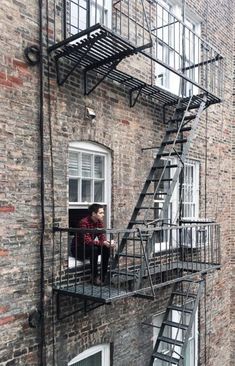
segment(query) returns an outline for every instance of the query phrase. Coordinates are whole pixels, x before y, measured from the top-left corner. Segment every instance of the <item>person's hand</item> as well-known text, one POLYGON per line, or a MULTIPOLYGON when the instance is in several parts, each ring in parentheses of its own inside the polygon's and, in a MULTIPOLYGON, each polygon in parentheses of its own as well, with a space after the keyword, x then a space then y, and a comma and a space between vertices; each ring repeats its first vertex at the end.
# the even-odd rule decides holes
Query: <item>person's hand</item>
POLYGON ((114 240, 110 240, 112 241, 104 241, 104 245, 109 248, 114 248, 115 247, 115 243, 114 240))

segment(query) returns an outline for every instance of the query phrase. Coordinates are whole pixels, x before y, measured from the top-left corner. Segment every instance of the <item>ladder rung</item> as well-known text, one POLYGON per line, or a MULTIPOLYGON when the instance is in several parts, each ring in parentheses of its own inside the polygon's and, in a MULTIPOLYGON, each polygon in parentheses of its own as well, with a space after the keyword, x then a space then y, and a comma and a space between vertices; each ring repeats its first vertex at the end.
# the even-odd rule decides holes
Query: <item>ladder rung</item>
POLYGON ((184 120, 185 121, 187 120, 188 121, 192 120, 196 118, 196 116, 194 113, 193 115, 189 115, 184 117, 183 116, 176 118, 178 117, 174 118, 170 119, 169 123, 170 122, 176 122, 184 120))
POLYGON ((130 224, 134 224, 132 225, 139 224, 145 224, 149 222, 150 223, 154 220, 145 220, 147 221, 141 220, 136 220, 134 221, 130 221, 130 224))
POLYGON ((200 107, 200 103, 195 104, 193 103, 192 102, 189 106, 181 107, 177 107, 176 110, 180 112, 181 111, 185 111, 186 109, 189 110, 194 109, 198 109, 200 107))
POLYGON ((169 362, 173 364, 179 365, 179 363, 180 359, 177 359, 173 357, 169 356, 168 355, 156 352, 156 354, 155 352, 152 356, 155 358, 159 359, 163 361, 169 362))
POLYGON ((163 195, 167 195, 167 193, 165 192, 161 192, 160 194, 160 192, 142 193, 144 192, 140 193, 140 195, 144 196, 147 195, 151 196, 149 195, 154 196, 163 195))
POLYGON ((176 164, 170 164, 172 165, 156 166, 157 167, 153 166, 153 168, 160 169, 167 169, 176 168, 179 166, 176 164))
POLYGON ((196 298, 197 295, 193 293, 184 292, 178 291, 174 291, 173 294, 176 295, 183 296, 187 297, 196 298))
POLYGON ((143 192, 139 195, 154 195, 155 193, 154 192, 144 193, 143 192))
MULTIPOLYGON (((160 210, 163 208, 159 207, 155 207, 143 206, 137 206, 136 209, 151 209, 160 210)), ((163 202, 162 200, 161 202, 163 202)))
POLYGON ((159 339, 157 340, 159 340, 166 343, 171 344, 175 344, 177 346, 181 347, 185 344, 184 343, 183 341, 177 340, 170 338, 162 336, 157 338, 159 339))
POLYGON ((178 312, 183 312, 191 314, 193 311, 193 309, 191 309, 187 308, 174 305, 170 305, 169 307, 168 305, 168 309, 173 310, 180 311, 178 312))
POLYGON ((164 156, 170 156, 168 157, 173 156, 177 156, 182 154, 182 152, 180 151, 178 152, 173 152, 169 153, 171 152, 161 153, 157 155, 161 157, 164 156))
MULTIPOLYGON (((148 179, 145 181, 150 182, 159 182, 159 179, 148 179)), ((173 180, 170 178, 168 179, 161 179, 161 182, 168 182, 173 180)))
POLYGON ((178 144, 186 143, 187 141, 186 137, 185 139, 179 139, 175 141, 173 140, 167 141, 162 143, 163 146, 170 145, 175 144, 173 143, 178 144))
POLYGON ((181 132, 189 131, 193 128, 190 126, 185 126, 187 127, 182 127, 180 130, 176 128, 168 129, 166 131, 167 134, 172 133, 177 133, 178 131, 181 132))
POLYGON ((175 322, 167 320, 163 322, 163 324, 168 326, 181 329, 186 330, 188 329, 188 325, 175 322))
MULTIPOLYGON (((126 253, 128 254, 123 253, 119 253, 118 256, 120 257, 135 258, 143 258, 143 255, 137 254, 130 254, 126 253)), ((140 241, 140 239, 137 240, 140 241)))

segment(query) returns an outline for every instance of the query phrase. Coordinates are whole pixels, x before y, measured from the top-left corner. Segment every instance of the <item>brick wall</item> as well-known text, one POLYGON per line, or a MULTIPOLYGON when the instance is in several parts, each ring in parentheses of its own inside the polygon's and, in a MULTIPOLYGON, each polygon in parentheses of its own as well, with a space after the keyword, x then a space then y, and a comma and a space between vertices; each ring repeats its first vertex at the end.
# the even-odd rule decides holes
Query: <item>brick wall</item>
MULTIPOLYGON (((46 47, 44 47, 45 85, 44 101, 45 123, 44 127, 45 201, 46 227, 44 251, 45 255, 45 333, 47 366, 57 365, 64 366, 77 354, 94 345, 105 342, 113 342, 113 366, 144 366, 148 364, 152 348, 152 329, 142 325, 142 321, 150 321, 153 315, 164 310, 169 296, 170 286, 158 291, 156 301, 131 298, 117 301, 111 305, 103 306, 86 315, 80 313, 60 321, 56 321, 56 303, 51 290, 53 246, 52 236, 53 210, 53 191, 55 220, 62 226, 68 226, 67 205, 67 160, 69 142, 82 140, 97 142, 109 148, 112 153, 112 227, 122 228, 127 223, 151 163, 152 152, 142 152, 140 148, 159 144, 163 136, 162 109, 158 103, 141 97, 133 109, 129 108, 128 92, 116 83, 104 82, 88 97, 83 97, 80 72, 75 72, 64 86, 58 87, 55 78, 54 63, 50 61, 50 79, 48 88, 46 47), (96 122, 93 126, 85 117, 85 109, 88 105, 96 111, 96 122), (54 182, 52 187, 52 165, 54 182)), ((40 293, 40 255, 39 251, 41 218, 40 213, 39 81, 38 66, 28 66, 23 54, 25 47, 38 42, 39 34, 37 1, 26 2, 11 0, 2 0, 0 5, 1 35, 0 77, 1 93, 0 125, 1 133, 0 155, 1 165, 0 215, 1 219, 0 235, 1 285, 2 302, 0 308, 0 364, 4 366, 22 365, 39 366, 39 329, 29 327, 28 318, 38 306, 40 293)), ((231 229, 234 218, 234 194, 232 197, 232 151, 233 115, 232 100, 233 76, 232 41, 231 35, 233 6, 231 1, 223 2, 211 0, 207 3, 202 1, 188 3, 204 20, 202 30, 224 55, 226 60, 224 101, 221 105, 211 106, 203 117, 193 146, 190 152, 190 157, 200 160, 200 207, 201 217, 215 218, 221 225, 222 269, 215 274, 207 276, 206 292, 202 299, 200 307, 200 365, 215 366, 232 366, 234 361, 234 317, 235 297, 231 279, 234 265, 234 244, 231 229)), ((50 42, 58 41, 62 38, 61 1, 49 2, 49 19, 44 18, 43 31, 45 44, 48 30, 50 42)), ((62 312, 71 307, 74 311, 79 306, 78 301, 65 298, 62 303, 62 312)), ((46 0, 43 4, 43 12, 46 17, 46 0)))

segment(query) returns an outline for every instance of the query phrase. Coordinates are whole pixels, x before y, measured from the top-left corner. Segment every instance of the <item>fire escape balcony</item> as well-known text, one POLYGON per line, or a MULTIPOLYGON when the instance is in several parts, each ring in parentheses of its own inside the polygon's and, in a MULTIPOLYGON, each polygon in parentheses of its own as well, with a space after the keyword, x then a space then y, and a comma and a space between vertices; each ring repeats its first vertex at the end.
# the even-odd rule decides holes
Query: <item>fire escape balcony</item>
MULTIPOLYGON (((172 283, 192 278, 196 275, 204 273, 220 268, 220 229, 218 224, 201 222, 196 224, 185 223, 181 226, 161 227, 128 230, 127 238, 127 230, 101 229, 88 229, 54 228, 55 249, 54 266, 54 273, 59 274, 54 278, 53 289, 57 295, 65 295, 77 298, 84 301, 90 301, 99 305, 111 303, 118 299, 133 296, 137 296, 154 299, 157 295, 156 290, 161 287, 172 283), (95 237, 103 233, 108 240, 114 240, 115 248, 111 250, 105 282, 99 286, 93 282, 92 269, 89 262, 85 258, 74 259, 71 255, 71 242, 77 243, 76 248, 86 245, 80 240, 88 233, 95 237), (128 243, 124 250, 120 250, 120 245, 124 234, 128 243)), ((74 256, 78 257, 77 252, 77 248, 74 256)), ((103 267, 101 262, 98 267, 103 267)))
POLYGON ((192 95, 207 94, 208 105, 220 102, 222 97, 223 75, 223 57, 219 52, 179 18, 157 1, 142 0, 130 1, 119 0, 111 2, 110 8, 105 8, 106 1, 87 1, 83 12, 86 19, 81 20, 81 14, 74 17, 73 12, 81 13, 80 5, 68 1, 64 1, 64 17, 65 21, 64 34, 64 40, 49 47, 48 51, 55 60, 58 84, 63 85, 76 70, 80 69, 83 73, 83 88, 85 96, 90 94, 106 77, 126 87, 130 96, 130 106, 134 106, 140 95, 155 98, 162 104, 176 104, 179 95, 186 98, 192 95), (94 71, 99 78, 90 79, 89 76, 94 71))

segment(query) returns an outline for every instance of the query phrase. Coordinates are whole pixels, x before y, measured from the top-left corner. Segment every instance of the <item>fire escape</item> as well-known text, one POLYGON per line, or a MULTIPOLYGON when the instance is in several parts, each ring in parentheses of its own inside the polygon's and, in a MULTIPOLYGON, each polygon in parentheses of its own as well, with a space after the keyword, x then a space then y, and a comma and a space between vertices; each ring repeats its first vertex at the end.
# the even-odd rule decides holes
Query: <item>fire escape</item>
POLYGON ((76 263, 73 270, 68 270, 67 253, 64 243, 72 236, 78 239, 80 229, 53 228, 59 244, 59 275, 55 282, 54 287, 58 301, 58 317, 60 317, 60 296, 64 295, 78 297, 83 303, 83 308, 87 311, 122 297, 137 296, 154 299, 158 288, 167 284, 174 284, 172 293, 152 356, 150 366, 157 359, 166 364, 183 365, 185 349, 200 296, 202 285, 197 276, 220 266, 219 229, 217 224, 204 221, 187 223, 181 220, 180 210, 174 222, 169 219, 169 210, 172 194, 181 177, 191 144, 204 110, 213 104, 221 102, 222 84, 222 57, 217 50, 186 26, 183 20, 178 18, 157 1, 139 0, 133 1, 113 1, 110 24, 107 20, 106 10, 95 7, 88 0, 86 11, 87 16, 86 27, 82 30, 78 27, 74 35, 65 36, 72 28, 71 23, 66 23, 64 40, 49 47, 48 52, 55 63, 58 85, 63 86, 79 69, 82 74, 84 95, 90 95, 106 78, 121 85, 128 91, 130 107, 134 107, 140 96, 161 104, 164 111, 166 131, 164 136, 138 199, 127 227, 123 230, 105 230, 106 235, 117 242, 117 249, 110 260, 109 277, 106 285, 98 287, 86 282, 89 276, 87 267, 85 263, 79 268, 76 263), (161 81, 167 74, 176 89, 174 93, 163 86, 161 81), (140 78, 133 67, 133 62, 138 68, 138 64, 145 67, 146 75, 140 78), (172 311, 177 311, 182 315, 177 323, 172 320, 172 311), (173 329, 174 338, 165 335, 167 327, 173 329), (163 50, 168 57, 167 62, 163 56, 163 50), (167 344, 168 353, 162 352, 167 344))

